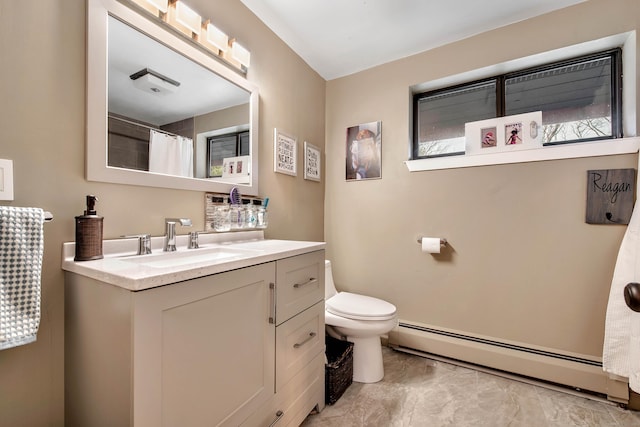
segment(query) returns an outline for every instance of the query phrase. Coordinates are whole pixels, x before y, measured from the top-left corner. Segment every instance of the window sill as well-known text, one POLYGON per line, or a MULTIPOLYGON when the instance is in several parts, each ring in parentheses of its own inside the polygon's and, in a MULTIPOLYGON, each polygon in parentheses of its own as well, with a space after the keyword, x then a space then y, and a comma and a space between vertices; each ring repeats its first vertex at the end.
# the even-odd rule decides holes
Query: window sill
POLYGON ((409 172, 413 172, 471 167, 518 163, 590 157, 637 153, 640 148, 640 137, 631 137, 614 140, 609 139, 601 141, 550 146, 528 150, 487 154, 464 155, 414 160, 409 160, 405 162, 409 172))

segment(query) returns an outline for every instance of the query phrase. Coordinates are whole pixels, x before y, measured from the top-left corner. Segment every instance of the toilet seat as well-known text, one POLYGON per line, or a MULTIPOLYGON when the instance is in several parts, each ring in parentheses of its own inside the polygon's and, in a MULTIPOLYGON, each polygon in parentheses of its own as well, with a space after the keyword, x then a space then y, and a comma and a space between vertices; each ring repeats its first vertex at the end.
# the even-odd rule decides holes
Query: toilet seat
POLYGON ((340 292, 325 301, 325 307, 328 312, 338 316, 356 320, 367 320, 371 321, 392 319, 396 314, 396 307, 392 304, 386 301, 372 297, 345 292, 340 292))

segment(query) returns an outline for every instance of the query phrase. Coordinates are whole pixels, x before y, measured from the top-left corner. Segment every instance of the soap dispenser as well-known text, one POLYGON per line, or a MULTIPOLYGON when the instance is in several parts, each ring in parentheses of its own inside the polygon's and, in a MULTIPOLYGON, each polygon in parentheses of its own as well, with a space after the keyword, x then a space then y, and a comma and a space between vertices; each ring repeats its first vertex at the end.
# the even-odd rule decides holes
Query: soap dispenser
POLYGON ((103 237, 103 217, 97 215, 95 208, 95 204, 98 199, 93 195, 86 195, 86 209, 83 215, 75 217, 76 229, 75 261, 84 261, 102 259, 103 257, 102 243, 103 237))

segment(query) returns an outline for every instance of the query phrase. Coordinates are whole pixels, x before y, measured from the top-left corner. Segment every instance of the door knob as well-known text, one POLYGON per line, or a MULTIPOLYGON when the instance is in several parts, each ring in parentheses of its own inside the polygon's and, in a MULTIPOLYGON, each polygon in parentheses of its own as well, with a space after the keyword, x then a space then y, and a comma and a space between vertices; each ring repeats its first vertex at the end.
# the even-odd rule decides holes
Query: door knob
POLYGON ((625 301, 628 307, 632 310, 636 312, 640 312, 640 283, 635 282, 631 282, 626 285, 624 289, 624 295, 625 301))

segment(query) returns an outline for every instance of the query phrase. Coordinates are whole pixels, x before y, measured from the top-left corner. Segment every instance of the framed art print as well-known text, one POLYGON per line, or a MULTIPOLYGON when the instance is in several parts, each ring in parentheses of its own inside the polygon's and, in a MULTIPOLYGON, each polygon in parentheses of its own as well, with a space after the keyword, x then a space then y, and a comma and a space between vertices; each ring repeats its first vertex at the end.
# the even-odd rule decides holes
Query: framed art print
POLYGON ((381 121, 362 124, 347 128, 346 143, 346 181, 356 180, 377 179, 381 179, 381 121))
POLYGON ((305 141, 304 144, 304 179, 316 181, 320 181, 321 177, 321 153, 319 148, 305 141))
POLYGON ((277 172, 293 176, 297 176, 297 165, 296 161, 297 157, 297 139, 281 131, 274 129, 274 171, 277 172))

